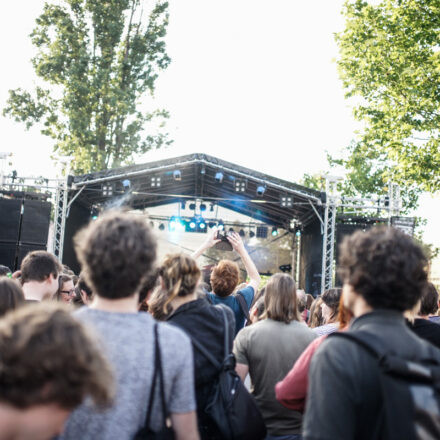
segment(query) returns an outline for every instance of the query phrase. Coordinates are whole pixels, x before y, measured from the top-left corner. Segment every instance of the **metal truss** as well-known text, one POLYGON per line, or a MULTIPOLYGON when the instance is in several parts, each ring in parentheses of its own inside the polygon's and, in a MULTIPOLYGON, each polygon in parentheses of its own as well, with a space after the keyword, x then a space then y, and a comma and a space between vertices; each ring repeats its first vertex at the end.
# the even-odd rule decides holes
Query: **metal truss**
POLYGON ((324 208, 324 217, 323 221, 315 209, 315 212, 322 224, 323 243, 322 264, 321 293, 333 287, 334 285, 334 259, 336 220, 338 208, 344 208, 344 212, 347 213, 347 209, 355 212, 371 210, 378 211, 386 211, 390 223, 392 216, 399 216, 401 208, 400 189, 399 185, 390 182, 388 197, 384 199, 376 197, 366 197, 362 198, 350 197, 342 197, 336 194, 336 186, 339 178, 329 176, 326 179, 326 191, 327 199, 324 208))
POLYGON ((59 182, 55 193, 54 214, 54 229, 52 245, 52 252, 61 262, 63 255, 63 249, 65 229, 68 205, 68 195, 67 178, 64 180, 59 182))

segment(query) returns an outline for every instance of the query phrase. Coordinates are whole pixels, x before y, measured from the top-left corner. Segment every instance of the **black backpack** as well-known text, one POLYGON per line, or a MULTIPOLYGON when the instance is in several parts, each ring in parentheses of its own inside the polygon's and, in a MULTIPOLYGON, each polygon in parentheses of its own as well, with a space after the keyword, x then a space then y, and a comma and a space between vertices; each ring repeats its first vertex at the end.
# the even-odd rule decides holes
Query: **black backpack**
POLYGON ((353 341, 372 355, 378 361, 381 392, 384 410, 383 424, 380 430, 382 440, 429 440, 440 439, 440 363, 438 357, 428 355, 415 360, 410 360, 386 352, 383 347, 383 343, 373 334, 363 331, 345 332, 334 333, 328 337, 339 337, 353 341))
POLYGON ((204 410, 214 423, 225 440, 258 440, 266 438, 266 428, 260 412, 253 398, 246 388, 235 370, 235 358, 233 354, 229 352, 228 346, 229 338, 229 329, 228 322, 224 306, 215 306, 222 311, 225 328, 224 343, 225 359, 221 365, 210 352, 205 349, 199 342, 191 338, 194 347, 202 353, 215 367, 219 372, 217 379, 213 387, 206 406, 204 410))

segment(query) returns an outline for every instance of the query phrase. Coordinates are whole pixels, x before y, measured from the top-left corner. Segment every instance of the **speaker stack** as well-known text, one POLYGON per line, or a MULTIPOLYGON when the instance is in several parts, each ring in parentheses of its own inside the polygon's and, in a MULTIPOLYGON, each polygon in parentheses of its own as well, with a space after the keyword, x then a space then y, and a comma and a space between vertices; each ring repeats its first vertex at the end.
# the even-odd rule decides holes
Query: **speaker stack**
POLYGON ((35 250, 47 250, 47 243, 51 209, 51 203, 47 201, 0 198, 0 264, 7 266, 13 271, 19 269, 21 262, 28 252, 35 250))

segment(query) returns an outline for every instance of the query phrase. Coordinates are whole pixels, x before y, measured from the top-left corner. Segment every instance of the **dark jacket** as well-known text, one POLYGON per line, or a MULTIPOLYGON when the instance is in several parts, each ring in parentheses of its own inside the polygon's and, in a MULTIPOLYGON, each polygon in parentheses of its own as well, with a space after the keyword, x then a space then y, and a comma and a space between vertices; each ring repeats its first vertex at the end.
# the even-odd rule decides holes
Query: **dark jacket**
MULTIPOLYGON (((380 428, 383 415, 381 391, 379 383, 379 368, 376 360, 367 352, 352 341, 329 337, 319 348, 312 359, 309 377, 308 397, 303 427, 303 440, 375 440, 380 438, 380 428)), ((388 352, 410 359, 417 359, 421 356, 430 355, 440 360, 440 351, 432 345, 416 336, 406 325, 402 314, 385 310, 378 310, 361 316, 353 321, 349 330, 363 330, 382 337, 383 343, 388 352)))
MULTIPOLYGON (((220 309, 212 305, 203 297, 180 306, 173 314, 168 317, 168 321, 184 330, 191 338, 196 340, 214 356, 220 365, 224 359, 224 326, 223 315, 220 309)), ((215 380, 218 374, 218 371, 193 345, 196 394, 199 428, 201 435, 203 439, 220 438, 214 434, 214 429, 209 419, 207 419, 203 412, 215 380)), ((232 346, 235 327, 235 319, 232 310, 226 307, 223 307, 227 314, 229 325, 229 352, 232 352, 232 346)))
POLYGON ((440 325, 437 324, 427 319, 416 318, 413 323, 407 322, 407 324, 412 331, 419 337, 426 340, 434 345, 438 348, 440 348, 440 325))

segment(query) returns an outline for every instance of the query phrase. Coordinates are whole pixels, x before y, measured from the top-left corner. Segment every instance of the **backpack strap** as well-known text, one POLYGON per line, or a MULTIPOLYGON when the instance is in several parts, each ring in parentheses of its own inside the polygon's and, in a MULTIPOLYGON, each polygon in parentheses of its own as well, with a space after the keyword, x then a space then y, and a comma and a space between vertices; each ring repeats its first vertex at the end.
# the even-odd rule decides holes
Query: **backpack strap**
POLYGON ((239 293, 237 293, 234 295, 238 302, 242 311, 248 322, 250 321, 249 309, 248 307, 245 299, 244 296, 239 293))
POLYGON ((377 344, 373 343, 369 334, 363 332, 357 331, 359 332, 335 332, 330 334, 327 338, 333 338, 337 337, 349 340, 364 348, 368 352, 375 358, 379 360, 385 355, 384 351, 377 348, 377 344))

